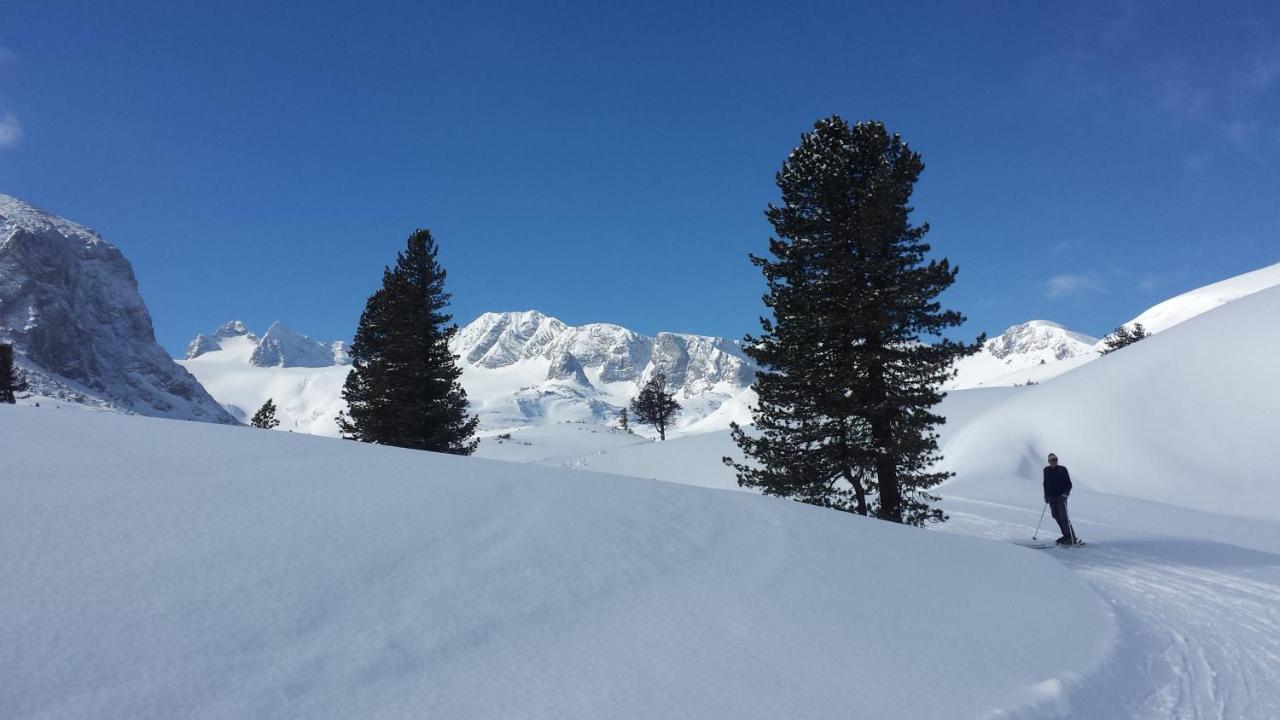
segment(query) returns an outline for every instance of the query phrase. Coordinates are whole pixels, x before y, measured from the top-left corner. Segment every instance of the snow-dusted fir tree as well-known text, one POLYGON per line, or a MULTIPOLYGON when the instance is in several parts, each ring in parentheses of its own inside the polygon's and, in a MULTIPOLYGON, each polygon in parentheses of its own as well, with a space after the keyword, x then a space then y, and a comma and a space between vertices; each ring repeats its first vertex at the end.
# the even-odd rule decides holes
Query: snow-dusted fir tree
POLYGON ((349 351, 353 367, 345 382, 342 395, 349 409, 337 419, 345 437, 367 442, 462 455, 472 454, 478 444, 474 436, 478 418, 469 416, 467 396, 459 381, 461 370, 447 344, 458 329, 445 310, 452 296, 443 289, 446 273, 437 260, 437 245, 428 230, 416 230, 408 239, 406 249, 398 254, 395 267, 385 269, 382 286, 368 300, 349 351))
POLYGON ((631 431, 629 422, 628 409, 624 407, 619 411, 618 424, 618 429, 630 433, 631 431))
POLYGON ((280 424, 276 414, 277 409, 272 398, 268 398, 251 419, 250 426, 261 429, 273 429, 280 424))
POLYGON ((1105 337, 1103 341, 1104 345, 1099 351, 1103 356, 1146 338, 1149 334, 1141 323, 1136 323, 1131 327, 1121 326, 1105 337))
POLYGON ((762 335, 744 339, 744 351, 762 366, 754 386, 760 400, 753 409, 754 430, 732 425, 733 438, 748 458, 742 462, 724 458, 736 470, 740 485, 816 504, 917 525, 946 519, 928 491, 949 475, 930 468, 939 457, 935 426, 945 421, 931 410, 942 399, 941 384, 952 375, 953 360, 979 347, 940 338, 940 333, 965 321, 959 312, 942 309, 936 298, 953 282, 957 271, 947 260, 925 260, 931 249, 923 240, 929 226, 911 224, 909 199, 923 165, 922 158, 879 122, 850 124, 836 116, 818 122, 786 160, 776 178, 782 197, 766 214, 778 236, 770 241, 770 257, 750 257, 768 282, 764 301, 773 317, 762 319, 762 335))
POLYGON ((660 440, 665 441, 665 433, 671 422, 680 413, 681 407, 674 398, 674 393, 668 392, 666 375, 659 372, 653 374, 630 404, 630 408, 637 422, 653 425, 659 434, 660 440))
POLYGON ((15 404, 17 393, 27 390, 27 384, 21 371, 17 368, 13 358, 13 347, 11 343, 0 344, 0 403, 15 404))

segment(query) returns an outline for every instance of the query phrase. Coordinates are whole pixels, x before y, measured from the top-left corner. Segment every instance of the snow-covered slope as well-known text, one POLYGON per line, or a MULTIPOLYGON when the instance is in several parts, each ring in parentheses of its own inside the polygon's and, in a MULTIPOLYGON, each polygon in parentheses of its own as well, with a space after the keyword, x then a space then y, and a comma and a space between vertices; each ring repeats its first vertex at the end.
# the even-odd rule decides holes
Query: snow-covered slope
POLYGON ((1095 358, 1097 338, 1074 332, 1050 321, 1034 320, 1008 328, 999 336, 987 340, 979 352, 959 360, 956 364, 957 375, 948 385, 949 390, 987 386, 1004 386, 1042 381, 1073 369, 1095 358))
POLYGON ((1280 436, 1280 387, 1276 374, 1280 366, 1280 288, 1269 288, 1241 298, 1194 317, 1138 343, 1005 400, 968 423, 944 448, 962 486, 1015 475, 1036 484, 1044 455, 1053 450, 1071 468, 1074 482, 1086 488, 1227 514, 1280 520, 1280 481, 1275 456, 1280 436))
POLYGON ((1107 657, 1114 639, 1109 609, 1049 556, 1003 544, 900 527, 785 501, 565 470, 444 456, 281 433, 44 408, 0 407, 0 497, 0 717, 615 718, 940 718, 1047 715, 1107 657))
MULTIPOLYGON (((1071 331, 1055 323, 1043 320, 1034 320, 1010 328, 1000 335, 987 341, 981 351, 957 362, 957 377, 947 385, 948 389, 1020 385, 1041 382, 1073 370, 1098 358, 1104 340, 1071 331)), ((1280 284, 1280 263, 1187 292, 1153 306, 1125 324, 1128 328, 1140 322, 1149 333, 1158 333, 1231 301, 1280 284)))
POLYGON ((1275 286, 1280 285, 1280 262, 1260 269, 1192 290, 1155 305, 1125 324, 1128 328, 1140 322, 1149 333, 1158 333, 1196 316, 1232 301, 1275 286))
MULTIPOLYGON (((1042 549, 1104 596, 1117 617, 1118 644, 1100 672, 1058 694, 1052 706, 1011 716, 1066 718, 1280 718, 1280 566, 1280 479, 1273 456, 1280 436, 1280 386, 1276 382, 1280 344, 1280 288, 1270 288, 1228 302, 1143 341, 1035 386, 966 389, 952 392, 941 406, 944 463, 960 475, 938 489, 950 519, 941 530, 1016 543, 1055 538, 1053 521, 1042 514, 1041 468, 1048 451, 1055 451, 1071 471, 1076 486, 1070 497, 1073 526, 1091 544, 1081 549, 1042 549)), ((720 488, 735 488, 733 473, 718 458, 738 452, 725 431, 658 442, 604 444, 566 433, 553 437, 515 432, 511 444, 482 444, 481 451, 493 456, 720 488)))
POLYGON ((187 359, 179 361, 237 419, 245 423, 269 397, 277 406, 278 430, 300 432, 335 437, 339 434, 335 418, 346 407, 339 394, 350 368, 343 344, 339 342, 327 345, 304 336, 276 321, 260 338, 239 321, 231 321, 211 333, 198 335, 189 345, 187 359))
POLYGON ((11 196, 0 194, 0 341, 14 343, 18 365, 28 373, 34 393, 63 401, 163 417, 229 423, 233 420, 185 370, 176 364, 155 341, 150 315, 138 291, 131 264, 119 250, 90 229, 43 211, 11 196))

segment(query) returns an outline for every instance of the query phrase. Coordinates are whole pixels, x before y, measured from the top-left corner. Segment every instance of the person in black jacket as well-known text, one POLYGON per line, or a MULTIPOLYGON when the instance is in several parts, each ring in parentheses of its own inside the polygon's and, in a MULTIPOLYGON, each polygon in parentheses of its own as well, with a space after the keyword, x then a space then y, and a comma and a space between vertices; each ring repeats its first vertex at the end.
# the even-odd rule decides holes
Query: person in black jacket
POLYGON ((1052 516, 1059 525, 1062 535, 1056 542, 1061 545, 1072 545, 1078 542, 1068 517, 1067 506, 1067 499, 1072 488, 1072 483, 1067 468, 1058 464, 1058 457, 1051 452, 1048 456, 1048 464, 1043 471, 1043 484, 1045 501, 1050 507, 1052 516))

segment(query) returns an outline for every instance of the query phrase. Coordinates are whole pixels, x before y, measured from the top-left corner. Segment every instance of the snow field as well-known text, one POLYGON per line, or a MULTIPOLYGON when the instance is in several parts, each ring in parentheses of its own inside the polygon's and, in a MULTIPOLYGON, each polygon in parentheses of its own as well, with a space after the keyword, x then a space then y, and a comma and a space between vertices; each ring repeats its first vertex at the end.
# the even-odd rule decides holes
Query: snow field
POLYGON ((106 414, 11 406, 0 410, 0 453, 7 463, 0 485, 0 664, 0 718, 359 717, 749 718, 862 716, 928 718, 976 717, 1004 710, 1054 712, 1061 699, 1044 688, 1072 688, 1108 657, 1113 630, 1110 610, 1051 557, 1012 546, 892 526, 785 501, 551 468, 427 454, 298 435, 106 414))

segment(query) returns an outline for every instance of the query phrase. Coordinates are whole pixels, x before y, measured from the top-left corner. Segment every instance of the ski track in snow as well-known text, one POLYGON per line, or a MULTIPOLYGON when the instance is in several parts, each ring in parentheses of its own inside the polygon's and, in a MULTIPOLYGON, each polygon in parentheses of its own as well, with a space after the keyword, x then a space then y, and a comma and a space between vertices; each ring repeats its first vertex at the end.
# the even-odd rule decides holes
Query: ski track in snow
MULTIPOLYGON (((1280 718, 1280 556, 1204 541, 1203 553, 1185 553, 1186 548, 1198 542, 1138 534, 1126 539, 1122 529, 1108 528, 1108 539, 1079 549, 1057 548, 1030 551, 1051 553, 1075 572, 1109 602, 1115 615, 1118 632, 1115 654, 1099 672, 1069 693, 1070 717, 1151 719, 1280 718), (1148 682, 1140 685, 1132 682, 1137 668, 1148 682), (1169 559, 1175 549, 1191 561, 1169 559)), ((1023 541, 1034 520, 1020 522, 1020 514, 1034 518, 1037 513, 984 502, 948 497, 950 519, 943 530, 1003 540, 1023 541)), ((1080 519, 1073 523, 1091 536, 1102 528, 1080 519)), ((1040 531, 1051 540, 1057 528, 1040 531)))

